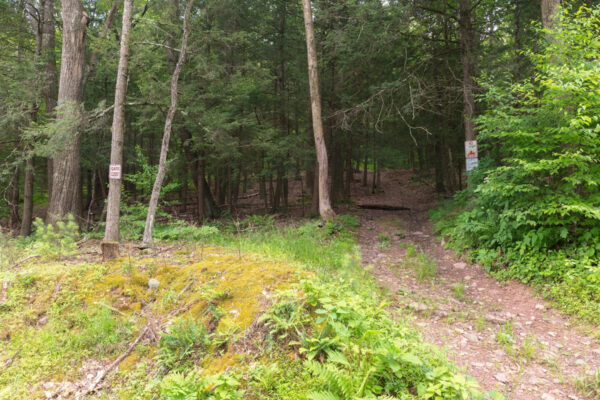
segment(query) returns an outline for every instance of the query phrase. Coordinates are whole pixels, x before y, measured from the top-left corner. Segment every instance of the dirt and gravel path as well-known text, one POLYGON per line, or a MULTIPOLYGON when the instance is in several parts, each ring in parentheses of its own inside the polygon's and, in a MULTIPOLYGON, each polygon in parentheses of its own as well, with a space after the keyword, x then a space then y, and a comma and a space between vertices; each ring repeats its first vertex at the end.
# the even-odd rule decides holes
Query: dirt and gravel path
POLYGON ((396 297, 398 307, 413 315, 426 340, 447 350, 448 356, 466 372, 475 378, 485 390, 495 390, 502 393, 510 400, 594 399, 593 394, 585 388, 600 368, 600 341, 585 333, 587 328, 570 320, 556 311, 531 288, 516 282, 500 282, 487 275, 483 267, 460 259, 451 251, 445 249, 433 232, 427 211, 434 206, 435 198, 432 188, 421 182, 414 181, 409 171, 389 172, 383 176, 384 192, 371 195, 366 188, 357 188, 354 198, 361 204, 383 204, 410 208, 403 211, 353 210, 361 219, 359 238, 365 265, 372 265, 375 278, 396 297))

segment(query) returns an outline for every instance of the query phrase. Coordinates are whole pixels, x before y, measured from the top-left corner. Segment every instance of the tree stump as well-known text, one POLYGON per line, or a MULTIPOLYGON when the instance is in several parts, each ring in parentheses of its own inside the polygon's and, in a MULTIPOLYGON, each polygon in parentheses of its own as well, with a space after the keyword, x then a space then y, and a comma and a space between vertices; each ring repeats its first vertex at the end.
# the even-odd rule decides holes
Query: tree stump
POLYGON ((101 245, 102 258, 103 262, 105 262, 119 257, 119 242, 102 242, 101 245))

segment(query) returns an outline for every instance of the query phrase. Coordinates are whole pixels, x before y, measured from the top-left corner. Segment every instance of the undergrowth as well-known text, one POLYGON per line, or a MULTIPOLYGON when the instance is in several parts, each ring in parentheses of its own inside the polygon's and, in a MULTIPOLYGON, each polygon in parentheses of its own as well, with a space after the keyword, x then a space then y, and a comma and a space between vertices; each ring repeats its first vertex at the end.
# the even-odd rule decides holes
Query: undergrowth
MULTIPOLYGON (((392 315, 378 286, 360 264, 358 250, 351 231, 359 222, 350 217, 322 226, 313 220, 283 226, 265 218, 254 218, 201 227, 175 223, 157 230, 167 248, 177 245, 181 250, 165 256, 128 256, 105 265, 73 258, 61 263, 51 256, 13 266, 40 245, 10 240, 1 246, 13 249, 0 268, 0 281, 9 283, 8 298, 0 307, 0 364, 13 359, 0 373, 0 399, 24 399, 43 394, 49 386, 59 395, 85 374, 95 375, 98 365, 106 365, 123 352, 148 322, 157 325, 158 339, 141 342, 109 378, 108 387, 94 395, 99 399, 177 400, 216 399, 397 399, 408 400, 441 398, 451 400, 501 398, 496 394, 483 394, 472 379, 461 375, 434 347, 427 345, 400 315, 392 315), (149 279, 159 280, 158 289, 148 289, 149 279)), ((48 249, 49 256, 62 250, 48 249)))
POLYGON ((527 54, 535 68, 535 78, 516 83, 510 78, 503 83, 482 81, 486 93, 479 99, 488 105, 489 111, 476 119, 483 158, 480 167, 471 172, 469 189, 458 194, 453 203, 434 212, 433 217, 438 220, 437 229, 454 249, 468 251, 474 260, 483 264, 499 278, 515 278, 538 287, 563 310, 596 324, 600 323, 600 198, 598 187, 600 180, 598 157, 600 146, 600 67, 600 37, 596 34, 600 16, 600 7, 573 9, 567 4, 557 18, 550 40, 535 53, 527 54))

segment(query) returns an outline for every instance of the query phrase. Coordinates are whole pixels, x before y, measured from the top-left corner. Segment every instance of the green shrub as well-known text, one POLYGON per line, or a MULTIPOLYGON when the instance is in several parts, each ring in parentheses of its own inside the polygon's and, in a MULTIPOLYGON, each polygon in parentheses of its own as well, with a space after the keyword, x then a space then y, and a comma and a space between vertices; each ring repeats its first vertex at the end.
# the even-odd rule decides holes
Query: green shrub
POLYGON ((161 366, 167 370, 178 369, 183 368, 201 360, 205 353, 210 342, 210 336, 207 332, 203 323, 185 319, 178 319, 169 327, 167 332, 161 334, 160 347, 160 352, 158 356, 158 360, 161 366))
POLYGON ((35 232, 33 236, 35 241, 34 246, 37 253, 41 255, 54 255, 59 257, 71 254, 75 252, 77 248, 76 242, 79 236, 78 227, 73 216, 69 214, 64 220, 57 221, 55 225, 50 224, 46 225, 40 218, 36 218, 33 223, 35 232))
POLYGON ((226 374, 215 376, 201 376, 199 372, 194 371, 187 374, 177 372, 171 373, 164 378, 160 384, 161 398, 165 400, 232 400, 241 399, 241 395, 237 390, 240 385, 240 383, 236 376, 230 374, 226 374))
POLYGON ((516 278, 542 288, 566 311, 576 313, 593 322, 599 322, 600 286, 600 174, 600 35, 596 34, 600 20, 600 8, 590 9, 583 8, 573 13, 567 8, 557 17, 551 38, 541 52, 528 54, 536 70, 535 79, 519 83, 483 81, 487 93, 480 99, 487 104, 489 111, 477 119, 482 154, 488 155, 470 177, 471 188, 457 195, 458 213, 443 207, 432 215, 439 220, 436 230, 449 238, 450 244, 456 250, 469 250, 475 259, 501 278, 516 278))

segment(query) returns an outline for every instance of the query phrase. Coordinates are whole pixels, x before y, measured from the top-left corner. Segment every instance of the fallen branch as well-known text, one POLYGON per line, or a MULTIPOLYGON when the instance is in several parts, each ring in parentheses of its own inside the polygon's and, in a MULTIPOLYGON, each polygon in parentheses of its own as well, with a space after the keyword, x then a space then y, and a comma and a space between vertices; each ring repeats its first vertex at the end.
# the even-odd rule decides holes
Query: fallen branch
POLYGON ((410 208, 402 206, 396 206, 381 204, 358 204, 357 206, 362 209, 370 209, 379 210, 392 211, 396 211, 411 210, 410 208))
POLYGON ((111 371, 118 367, 123 360, 130 355, 139 343, 146 335, 149 329, 146 325, 139 336, 128 346, 127 350, 116 359, 105 369, 99 374, 87 390, 76 396, 76 399, 80 399, 95 391, 98 386, 105 378, 111 371))
POLYGON ((8 283, 7 281, 3 281, 2 284, 2 286, 0 294, 0 305, 4 304, 7 301, 8 297, 7 291, 8 289, 8 283))
POLYGON ((40 257, 40 255, 31 255, 19 261, 13 265, 13 269, 24 263, 40 257))
POLYGON ((177 296, 177 299, 179 299, 186 291, 190 289, 193 283, 195 283, 195 281, 193 281, 191 282, 183 288, 177 296))
POLYGON ((117 309, 113 307, 103 303, 99 302, 95 302, 92 304, 104 307, 110 310, 123 316, 127 316, 124 313, 117 309))
POLYGON ((12 364, 19 354, 20 354, 21 350, 17 350, 13 356, 5 361, 3 367, 3 368, 7 368, 8 367, 12 364))

